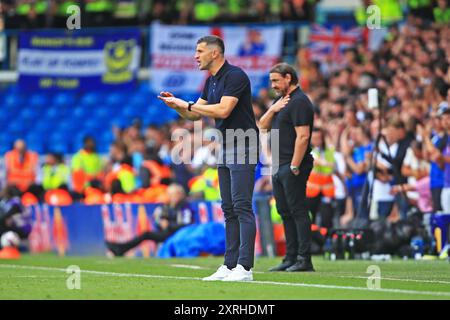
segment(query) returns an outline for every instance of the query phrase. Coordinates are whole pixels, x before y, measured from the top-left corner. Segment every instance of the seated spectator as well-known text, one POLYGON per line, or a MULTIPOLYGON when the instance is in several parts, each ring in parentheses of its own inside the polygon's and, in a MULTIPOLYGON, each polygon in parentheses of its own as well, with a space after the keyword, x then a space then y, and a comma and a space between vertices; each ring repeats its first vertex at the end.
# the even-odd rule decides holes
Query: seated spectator
POLYGON ((125 194, 130 193, 136 189, 136 175, 132 165, 132 160, 130 156, 125 156, 118 165, 113 167, 112 170, 107 173, 105 177, 105 189, 113 194, 125 194))
POLYGON ((160 157, 156 154, 152 148, 147 148, 144 156, 144 160, 142 164, 139 172, 139 176, 141 181, 141 188, 147 188, 159 185, 163 179, 172 179, 172 172, 169 166, 164 164, 160 157))
POLYGON ((19 139, 15 141, 13 150, 10 151, 5 154, 6 180, 7 185, 9 186, 18 188, 22 193, 29 191, 30 187, 36 184, 37 173, 38 173, 39 158, 38 154, 32 151, 28 150, 25 141, 19 139))
POLYGON ((95 181, 102 181, 103 179, 102 168, 103 170, 103 164, 101 159, 99 155, 96 151, 96 146, 95 141, 92 137, 86 136, 83 141, 83 148, 74 155, 72 159, 72 183, 73 191, 79 193, 83 193, 84 188, 91 184, 95 181))
POLYGON ((201 199, 207 201, 216 201, 221 199, 220 194, 219 184, 218 177, 218 172, 217 168, 205 167, 205 168, 201 175, 198 176, 191 179, 189 183, 190 187, 190 194, 191 198, 196 199, 201 199))
POLYGON ((70 170, 68 166, 64 164, 62 155, 51 153, 46 156, 45 163, 42 169, 42 185, 45 191, 49 190, 61 188, 61 187, 67 189, 69 181, 70 175, 70 170))
POLYGON ((169 200, 167 204, 157 208, 154 213, 154 220, 158 230, 145 232, 131 240, 124 243, 105 242, 107 247, 115 256, 122 256, 131 249, 134 248, 146 240, 151 240, 157 242, 163 242, 180 229, 193 223, 193 212, 190 206, 186 200, 186 195, 182 186, 175 184, 171 184, 167 190, 169 200))

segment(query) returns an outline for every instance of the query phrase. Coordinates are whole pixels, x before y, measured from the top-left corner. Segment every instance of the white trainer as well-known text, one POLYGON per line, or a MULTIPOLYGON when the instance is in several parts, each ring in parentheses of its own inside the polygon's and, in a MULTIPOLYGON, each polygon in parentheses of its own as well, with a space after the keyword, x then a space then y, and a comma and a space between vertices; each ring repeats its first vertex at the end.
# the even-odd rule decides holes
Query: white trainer
POLYGON ((221 265, 216 272, 210 276, 206 277, 201 280, 205 281, 219 281, 223 279, 233 272, 229 269, 228 269, 226 265, 221 265))
POLYGON ((247 271, 242 265, 238 264, 231 272, 229 275, 222 279, 222 281, 252 281, 253 279, 253 274, 251 270, 247 271))

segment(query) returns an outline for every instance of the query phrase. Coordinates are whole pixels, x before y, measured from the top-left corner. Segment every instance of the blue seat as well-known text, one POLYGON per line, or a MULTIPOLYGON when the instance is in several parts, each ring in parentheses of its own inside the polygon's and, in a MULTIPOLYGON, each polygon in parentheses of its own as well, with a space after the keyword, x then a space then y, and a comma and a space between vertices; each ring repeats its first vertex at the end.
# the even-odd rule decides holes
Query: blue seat
POLYGON ((12 119, 11 115, 9 113, 5 112, 0 109, 0 128, 4 128, 12 119))
POLYGON ((115 106, 122 106, 129 97, 125 92, 114 92, 116 93, 111 93, 107 95, 106 100, 106 105, 114 107, 115 106))
POLYGON ((28 100, 28 105, 33 108, 38 108, 48 106, 50 103, 50 99, 48 95, 43 93, 33 93, 35 94, 31 94, 28 100))
POLYGON ((69 137, 64 133, 60 131, 55 131, 49 136, 49 140, 54 142, 63 141, 67 141, 69 137))
POLYGON ((90 106, 94 107, 100 103, 102 103, 104 98, 103 95, 97 92, 89 92, 82 95, 79 100, 80 104, 81 105, 86 106, 90 106))
POLYGON ((54 125, 53 123, 48 121, 44 118, 40 118, 34 124, 31 130, 31 132, 35 133, 37 135, 46 135, 51 129, 54 125))
POLYGON ((98 119, 105 119, 111 116, 111 109, 107 108, 109 107, 101 106, 97 106, 99 107, 94 107, 91 111, 92 116, 98 119))
POLYGON ((108 141, 110 140, 105 140, 101 139, 97 142, 97 152, 101 154, 108 154, 109 152, 110 147, 112 142, 108 141))
POLYGON ((20 93, 10 93, 6 94, 3 101, 2 102, 3 107, 18 107, 24 104, 25 100, 22 94, 20 93))
POLYGON ((73 132, 77 131, 80 127, 81 124, 76 121, 75 122, 73 118, 69 118, 61 121, 57 124, 57 128, 58 132, 67 136, 69 136, 73 134, 73 132))
POLYGON ((141 92, 149 92, 150 90, 150 83, 147 81, 143 81, 139 83, 138 91, 141 92))
POLYGON ((20 111, 21 111, 22 107, 23 106, 5 106, 5 107, 0 109, 0 111, 6 115, 10 118, 13 119, 13 118, 18 116, 20 111))
POLYGON ((73 93, 63 92, 59 92, 54 96, 52 100, 52 104, 56 106, 69 106, 73 107, 76 101, 76 95, 73 93))
POLYGON ((132 105, 128 105, 122 109, 122 115, 126 117, 133 118, 140 116, 142 114, 139 108, 131 106, 132 105))
POLYGON ((13 144, 13 140, 11 136, 7 134, 3 133, 4 134, 0 134, 0 156, 2 156, 8 151, 12 149, 13 144))
POLYGON ((23 132, 25 131, 24 123, 20 120, 15 120, 10 122, 7 128, 7 132, 13 136, 15 138, 20 137, 18 136, 23 136, 23 132))
POLYGON ((23 119, 33 119, 36 121, 39 115, 40 114, 38 109, 32 108, 25 108, 21 110, 20 117, 23 119))
POLYGON ((54 121, 58 121, 62 119, 69 113, 69 109, 67 108, 55 106, 50 106, 45 112, 45 118, 50 120, 50 119, 54 121))
POLYGON ((29 134, 25 140, 27 144, 28 149, 38 153, 40 154, 44 154, 45 152, 45 144, 41 137, 30 135, 29 134))
POLYGON ((88 132, 93 132, 94 134, 99 130, 101 129, 102 125, 102 123, 101 123, 94 118, 90 118, 92 119, 87 119, 83 124, 82 128, 88 132))
POLYGON ((76 106, 71 112, 71 116, 73 117, 74 121, 80 121, 80 119, 83 119, 87 117, 88 113, 88 109, 86 107, 80 106, 76 106))
POLYGON ((56 141, 54 142, 50 142, 47 146, 47 151, 49 152, 62 154, 66 154, 70 153, 70 149, 69 144, 68 142, 60 141, 56 141))

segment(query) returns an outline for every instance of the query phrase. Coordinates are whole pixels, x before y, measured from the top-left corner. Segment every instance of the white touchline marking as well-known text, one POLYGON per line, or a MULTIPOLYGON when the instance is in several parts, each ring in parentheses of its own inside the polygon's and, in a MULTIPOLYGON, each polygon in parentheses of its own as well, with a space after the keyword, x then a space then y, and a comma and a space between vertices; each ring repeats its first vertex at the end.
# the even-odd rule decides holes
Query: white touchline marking
MULTIPOLYGON (((308 287, 326 289, 332 289, 353 290, 360 291, 381 292, 409 294, 439 296, 446 296, 450 297, 450 292, 406 290, 402 289, 393 289, 389 288, 371 289, 364 287, 329 285, 318 284, 300 283, 277 282, 273 281, 253 281, 244 282, 247 284, 255 284, 276 285, 283 286, 304 287, 308 287)), ((196 277, 167 276, 161 275, 141 274, 121 273, 87 270, 81 269, 81 272, 87 274, 101 275, 117 277, 151 278, 158 279, 190 280, 202 280, 202 278, 196 277)), ((23 269, 49 271, 57 271, 66 272, 65 268, 48 267, 38 266, 28 266, 8 264, 0 264, 1 269, 2 268, 23 269)))
POLYGON ((169 266, 171 267, 182 268, 198 270, 205 270, 210 269, 204 267, 193 265, 177 264, 170 264, 169 266))
MULTIPOLYGON (((215 270, 214 268, 198 266, 199 265, 195 265, 177 264, 171 264, 168 266, 179 268, 195 269, 198 270, 215 270)), ((257 271, 253 271, 254 274, 263 274, 266 272, 257 271)))
MULTIPOLYGON (((415 279, 401 278, 381 277, 380 280, 394 281, 409 282, 426 283, 445 284, 450 284, 450 281, 438 280, 427 280, 415 279)), ((313 275, 323 276, 327 278, 327 276, 343 278, 362 279, 367 279, 367 276, 357 276, 335 275, 334 273, 321 272, 313 275)), ((214 268, 198 266, 199 265, 176 264, 172 264, 169 266, 173 267, 193 269, 204 270, 215 270, 214 268)), ((254 274, 274 274, 271 272, 257 271, 253 271, 254 274)), ((371 279, 379 279, 373 277, 371 279)))
MULTIPOLYGON (((450 284, 450 281, 436 280, 426 280, 416 279, 400 278, 382 277, 378 278, 376 277, 372 277, 372 279, 377 279, 391 281, 411 282, 424 283, 446 284, 450 284)), ((345 278, 363 279, 367 279, 367 276, 336 276, 334 277, 345 278)))

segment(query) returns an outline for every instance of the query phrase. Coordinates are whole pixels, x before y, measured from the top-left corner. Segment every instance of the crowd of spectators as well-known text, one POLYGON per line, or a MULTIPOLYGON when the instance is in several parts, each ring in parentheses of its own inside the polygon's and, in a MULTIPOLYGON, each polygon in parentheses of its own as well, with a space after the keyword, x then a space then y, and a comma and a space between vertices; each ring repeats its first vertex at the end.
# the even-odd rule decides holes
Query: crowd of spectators
POLYGON ((4 17, 6 29, 20 28, 66 27, 66 21, 69 14, 67 9, 72 5, 78 5, 80 9, 81 21, 82 26, 133 26, 140 25, 145 26, 156 20, 166 23, 177 24, 206 23, 235 22, 243 23, 248 22, 310 21, 314 20, 314 8, 318 0, 230 0, 149 0, 83 0, 79 1, 63 0, 2 0, 0 7, 0 16, 4 17))
MULTIPOLYGON (((322 62, 314 61, 307 48, 298 48, 295 66, 300 76, 300 85, 315 105, 315 127, 312 137, 315 160, 315 173, 332 176, 333 190, 308 190, 309 207, 315 221, 325 227, 347 224, 357 218, 365 220, 376 218, 403 219, 414 209, 424 212, 450 211, 450 25, 430 23, 418 16, 410 15, 404 23, 391 26, 389 32, 379 50, 371 52, 363 42, 345 51, 343 62, 338 64, 331 59, 322 62), (378 88, 380 108, 369 109, 367 90, 373 87, 378 88), (372 162, 377 164, 370 194, 364 187, 372 162), (379 133, 383 133, 383 139, 376 141, 379 133)), ((66 198, 48 191, 66 192, 68 201, 79 200, 89 204, 130 201, 135 202, 167 202, 167 186, 174 182, 180 184, 192 199, 220 200, 215 166, 217 143, 206 141, 190 154, 186 153, 176 154, 180 161, 174 161, 175 142, 171 140, 171 134, 178 129, 186 130, 186 136, 193 139, 196 133, 193 122, 180 120, 161 127, 142 128, 139 121, 127 128, 114 128, 115 140, 106 159, 95 152, 95 140, 86 136, 84 147, 67 162, 62 155, 46 155, 44 166, 39 167, 38 155, 26 149, 24 141, 17 141, 13 150, 5 156, 8 195, 12 192, 22 196, 23 201, 49 201, 66 198)), ((258 121, 275 98, 269 87, 257 93, 252 104, 258 121)), ((256 192, 271 194, 270 176, 262 175, 260 165, 257 173, 256 192)), ((204 129, 215 126, 209 120, 202 120, 204 129)), ((166 3, 155 1, 152 10, 159 5, 166 8, 166 3)), ((262 157, 270 158, 270 154, 264 153, 262 157)))
MULTIPOLYGON (((361 218, 376 217, 405 218, 412 207, 425 212, 450 211, 450 199, 447 194, 449 185, 450 169, 448 160, 449 143, 450 65, 450 28, 448 24, 434 24, 411 14, 404 25, 391 27, 385 41, 379 50, 371 52, 362 44, 345 51, 344 64, 338 65, 332 60, 314 64, 304 49, 298 51, 297 67, 301 76, 301 87, 310 96, 316 107, 315 125, 318 129, 313 135, 313 143, 318 152, 318 164, 333 167, 335 192, 333 201, 322 196, 322 203, 330 203, 335 207, 334 214, 344 214, 341 222, 345 222, 357 215, 361 218), (380 129, 380 109, 369 109, 367 89, 378 88, 382 113, 381 121, 383 138, 379 143, 375 143, 380 129), (370 158, 376 149, 376 174, 371 195, 362 194, 365 179, 370 167, 370 158), (375 204, 367 209, 367 199, 375 204), (332 161, 325 156, 330 153, 334 154, 332 161)), ((331 221, 326 214, 321 221, 330 227, 331 221)))

